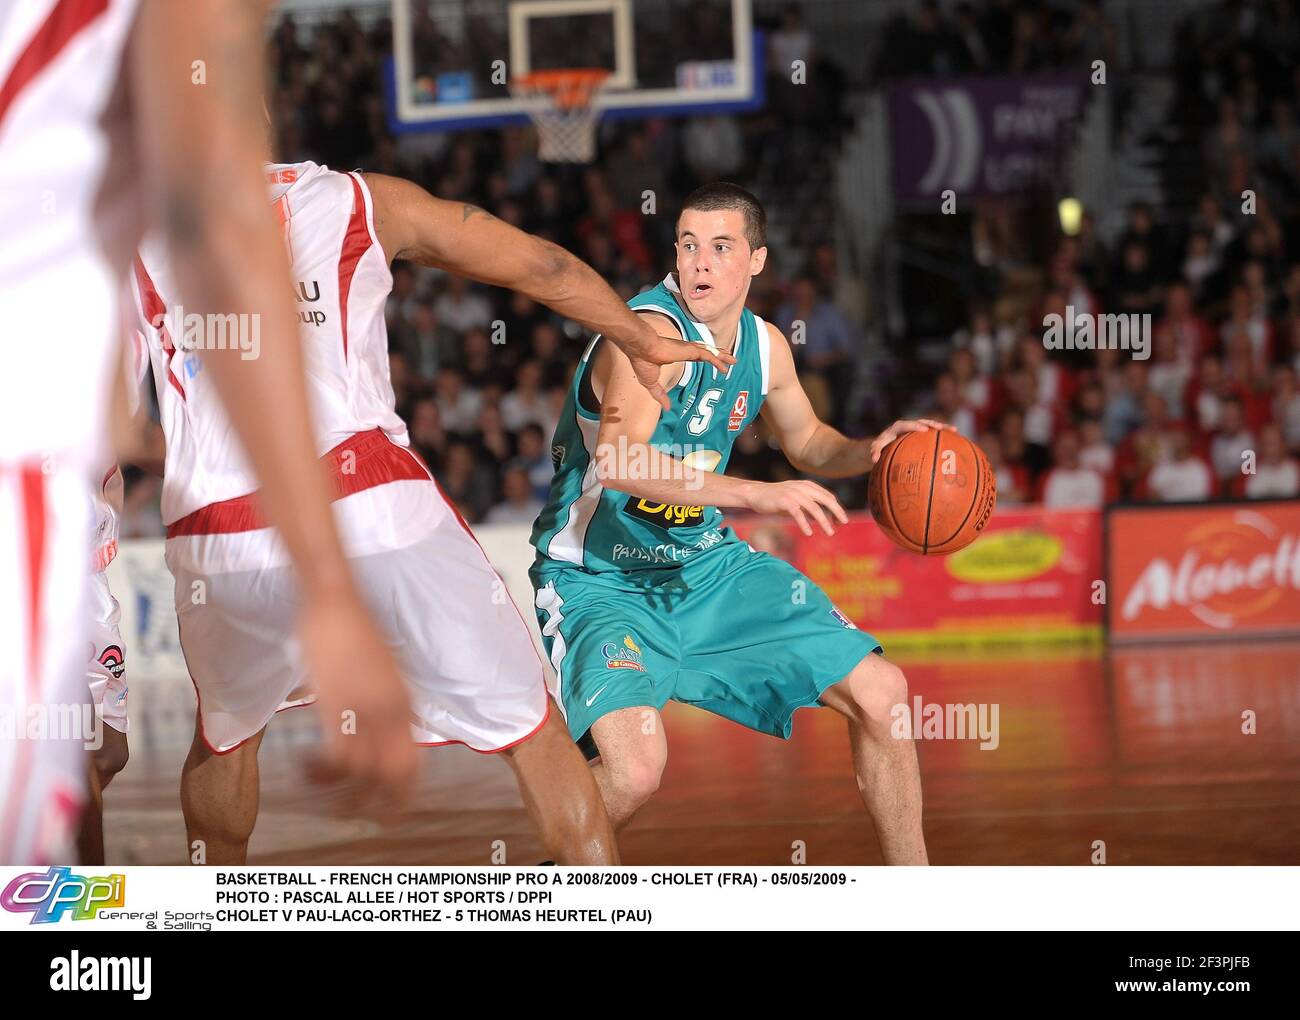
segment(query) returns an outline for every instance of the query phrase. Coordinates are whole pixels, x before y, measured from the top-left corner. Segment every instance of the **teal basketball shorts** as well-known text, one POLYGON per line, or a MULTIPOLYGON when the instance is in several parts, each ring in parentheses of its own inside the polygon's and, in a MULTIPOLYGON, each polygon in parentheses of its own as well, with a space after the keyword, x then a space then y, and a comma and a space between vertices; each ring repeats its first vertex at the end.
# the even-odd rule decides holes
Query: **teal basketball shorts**
POLYGON ((721 544, 676 568, 594 573, 539 559, 532 571, 536 609, 546 652, 557 673, 556 694, 574 739, 581 743, 599 717, 623 708, 646 706, 660 709, 670 700, 695 706, 758 731, 788 739, 795 710, 816 704, 825 689, 845 677, 865 656, 882 650, 879 642, 849 621, 810 579, 780 559, 738 541, 721 544))

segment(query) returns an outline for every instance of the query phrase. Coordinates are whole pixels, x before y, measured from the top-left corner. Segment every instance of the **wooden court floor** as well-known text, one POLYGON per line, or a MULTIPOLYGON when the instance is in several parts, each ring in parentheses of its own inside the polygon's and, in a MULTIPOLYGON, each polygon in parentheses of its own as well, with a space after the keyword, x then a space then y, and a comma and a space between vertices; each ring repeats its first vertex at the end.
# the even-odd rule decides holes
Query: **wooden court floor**
MULTIPOLYGON (((1153 646, 1098 654, 1013 652, 997 657, 904 661, 912 695, 926 704, 997 705, 997 747, 981 749, 978 739, 920 741, 927 842, 933 864, 1090 864, 1096 840, 1104 842, 1107 864, 1300 864, 1300 642, 1153 646)), ((800 710, 789 743, 750 732, 690 708, 671 705, 665 713, 670 758, 661 790, 620 838, 625 862, 639 864, 788 864, 799 845, 808 864, 879 864, 875 837, 855 789, 843 721, 826 710, 800 710)), ((416 795, 405 812, 389 824, 337 814, 338 794, 305 784, 302 757, 315 740, 310 710, 296 710, 274 721, 262 751, 262 811, 249 856, 254 864, 487 864, 501 845, 510 864, 534 864, 542 858, 505 763, 458 748, 428 749, 416 795)), ((132 686, 131 762, 106 793, 106 834, 109 864, 182 864, 186 859, 176 786, 193 719, 187 682, 166 697, 132 686)))

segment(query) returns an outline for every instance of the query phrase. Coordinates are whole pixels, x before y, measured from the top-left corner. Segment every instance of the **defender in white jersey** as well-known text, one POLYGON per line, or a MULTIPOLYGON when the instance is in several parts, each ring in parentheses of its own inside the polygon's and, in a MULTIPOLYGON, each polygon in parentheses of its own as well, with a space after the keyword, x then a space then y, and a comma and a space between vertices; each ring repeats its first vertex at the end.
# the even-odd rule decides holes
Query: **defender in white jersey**
MULTIPOLYGON (((545 846, 560 863, 615 862, 616 848, 594 781, 546 693, 543 673, 525 624, 485 555, 410 446, 390 387, 384 307, 392 285, 390 259, 405 257, 526 293, 618 341, 641 342, 652 332, 593 271, 556 246, 522 233, 471 206, 440 201, 407 182, 304 163, 267 166, 269 189, 289 249, 316 426, 317 449, 335 479, 335 514, 352 567, 402 666, 411 698, 411 738, 427 747, 459 742, 483 753, 505 752, 545 846)), ((308 681, 288 627, 298 592, 279 542, 260 516, 254 480, 185 338, 207 327, 168 302, 173 285, 165 258, 147 244, 136 264, 133 288, 149 352, 167 446, 162 506, 183 651, 199 698, 195 737, 181 783, 189 841, 203 840, 209 863, 242 862, 257 814, 257 744, 277 710, 309 701, 308 681)), ((716 360, 716 355, 681 345, 690 360, 716 360)), ((251 358, 257 342, 251 328, 240 339, 251 358)), ((234 344, 234 324, 222 326, 234 344)))
POLYGON ((399 793, 411 776, 415 758, 404 741, 390 739, 404 721, 398 672, 355 594, 330 517, 324 483, 310 453, 310 432, 284 256, 274 242, 274 222, 257 199, 263 140, 258 127, 264 8, 242 0, 7 0, 0 5, 0 366, 0 646, 0 865, 66 862, 84 787, 86 718, 93 718, 85 676, 87 559, 94 466, 109 461, 108 393, 120 329, 119 289, 148 217, 167 238, 186 300, 210 310, 237 308, 261 319, 269 353, 253 366, 213 353, 205 362, 263 479, 267 507, 312 590, 300 626, 311 638, 314 673, 323 694, 371 720, 352 739, 327 741, 331 766, 366 776, 371 789, 399 793), (193 62, 201 57, 210 77, 204 89, 191 86, 193 62), (363 669, 345 660, 345 649, 361 658, 363 669))
MULTIPOLYGON (((96 518, 91 565, 91 640, 87 679, 97 716, 116 732, 125 735, 128 731, 127 695, 128 686, 125 680, 125 654, 120 628, 120 606, 110 590, 106 571, 117 555, 120 516, 123 500, 124 481, 120 467, 114 465, 105 472, 93 502, 96 518)), ((103 770, 109 779, 125 765, 123 761, 103 770)))
POLYGON ((90 642, 86 678, 98 725, 88 767, 88 801, 82 815, 78 841, 78 853, 81 864, 104 864, 105 856, 103 837, 103 791, 125 766, 129 755, 127 739, 128 723, 125 643, 120 628, 121 609, 108 584, 107 569, 117 555, 120 516, 123 502, 124 480, 119 466, 114 465, 104 473, 93 503, 96 521, 92 545, 89 606, 90 642))

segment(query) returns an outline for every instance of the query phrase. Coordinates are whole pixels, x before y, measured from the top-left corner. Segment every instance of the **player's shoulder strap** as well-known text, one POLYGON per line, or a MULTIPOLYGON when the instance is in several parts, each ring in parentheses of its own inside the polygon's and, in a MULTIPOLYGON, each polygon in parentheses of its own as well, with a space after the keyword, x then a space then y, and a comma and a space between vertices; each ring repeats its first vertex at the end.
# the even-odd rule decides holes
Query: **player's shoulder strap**
POLYGON ((704 327, 690 318, 676 297, 680 292, 672 275, 668 274, 658 285, 635 296, 627 302, 629 307, 638 312, 654 312, 663 315, 675 323, 683 339, 694 343, 705 339, 701 331, 704 327))
POLYGON ((746 308, 742 313, 742 326, 747 321, 752 322, 758 354, 761 377, 761 395, 766 396, 769 390, 770 382, 771 347, 771 334, 767 324, 763 319, 746 308))
POLYGON ((291 189, 301 189, 314 180, 333 173, 329 168, 311 161, 305 161, 294 163, 264 163, 264 173, 268 186, 272 203, 278 200, 291 189))
MULTIPOLYGON (((650 311, 663 314, 675 323, 685 341, 702 343, 716 353, 718 349, 711 331, 707 325, 691 318, 679 300, 680 290, 674 276, 670 273, 655 287, 636 295, 627 303, 635 311, 650 311)), ((686 362, 683 366, 683 374, 674 386, 685 386, 693 375, 696 362, 686 362)))
POLYGON ((269 190, 269 195, 282 227, 286 229, 295 214, 305 209, 316 210, 318 215, 328 210, 340 213, 350 221, 356 220, 355 230, 360 231, 362 222, 368 223, 373 220, 373 199, 360 171, 336 171, 325 165, 306 161, 289 164, 264 164, 264 170, 269 190))

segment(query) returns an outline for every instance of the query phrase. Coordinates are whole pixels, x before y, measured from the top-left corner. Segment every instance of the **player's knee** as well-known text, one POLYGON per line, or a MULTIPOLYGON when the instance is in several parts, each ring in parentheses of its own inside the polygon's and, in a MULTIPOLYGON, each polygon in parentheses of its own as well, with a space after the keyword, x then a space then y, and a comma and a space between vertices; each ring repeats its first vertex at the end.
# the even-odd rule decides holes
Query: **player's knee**
POLYGON ((908 687, 905 675, 899 667, 877 654, 871 654, 862 661, 847 678, 848 700, 855 721, 863 724, 888 725, 897 706, 907 705, 908 687))
POLYGON ((623 757, 616 763, 611 763, 606 757, 601 758, 608 769, 615 785, 624 796, 636 803, 647 801, 658 789, 666 762, 666 754, 648 748, 645 752, 623 757))
POLYGON ((104 743, 92 753, 92 762, 102 784, 122 771, 125 767, 129 759, 129 746, 124 736, 120 738, 105 739, 104 743))

